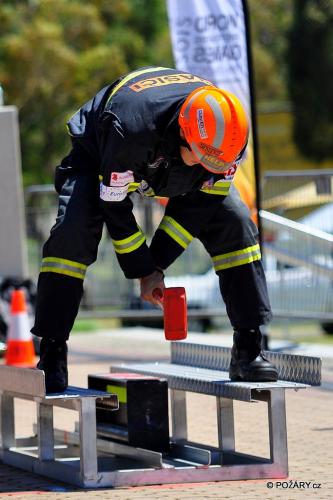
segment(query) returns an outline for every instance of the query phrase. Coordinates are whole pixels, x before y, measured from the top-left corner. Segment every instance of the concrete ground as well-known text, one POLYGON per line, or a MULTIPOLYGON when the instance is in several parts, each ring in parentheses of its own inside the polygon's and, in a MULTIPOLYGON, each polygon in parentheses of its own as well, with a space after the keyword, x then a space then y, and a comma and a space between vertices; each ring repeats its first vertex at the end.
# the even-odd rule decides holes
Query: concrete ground
MULTIPOLYGON (((323 357, 323 387, 296 391, 287 391, 287 413, 289 460, 289 476, 280 486, 278 480, 272 480, 268 488, 269 480, 230 481, 214 483, 180 484, 111 489, 84 490, 4 465, 0 464, 0 498, 35 499, 80 500, 86 498, 123 499, 208 499, 235 499, 242 498, 255 499, 263 497, 271 499, 279 498, 283 499, 308 498, 333 499, 333 442, 332 438, 333 392, 333 346, 309 345, 290 347, 291 352, 323 357)), ((70 384, 87 387, 87 374, 108 372, 110 365, 126 361, 167 360, 169 355, 169 347, 161 331, 139 328, 130 328, 72 335, 69 343, 70 355, 70 384)), ((268 456, 268 442, 266 405, 262 403, 251 404, 235 401, 236 429, 236 450, 268 456)), ((188 412, 189 438, 193 441, 217 445, 217 434, 215 418, 215 399, 212 397, 188 393, 188 412)), ((34 407, 32 402, 18 400, 16 404, 16 433, 22 436, 32 435, 34 407)), ((231 335, 211 335, 190 334, 190 340, 231 346, 231 335)), ((61 428, 73 428, 75 417, 73 412, 55 409, 55 426, 61 428)), ((288 345, 276 340, 270 347, 288 350, 288 345)))

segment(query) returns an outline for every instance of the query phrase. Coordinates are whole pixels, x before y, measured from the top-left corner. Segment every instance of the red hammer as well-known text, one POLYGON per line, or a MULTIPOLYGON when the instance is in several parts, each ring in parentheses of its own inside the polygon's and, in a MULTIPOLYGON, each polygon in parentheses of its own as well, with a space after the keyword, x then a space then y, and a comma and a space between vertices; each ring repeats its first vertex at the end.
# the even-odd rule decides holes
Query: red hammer
POLYGON ((166 340, 172 341, 185 339, 187 336, 187 309, 185 287, 172 287, 164 289, 163 297, 160 289, 155 289, 153 293, 157 299, 157 297, 162 298, 164 313, 164 331, 166 340))

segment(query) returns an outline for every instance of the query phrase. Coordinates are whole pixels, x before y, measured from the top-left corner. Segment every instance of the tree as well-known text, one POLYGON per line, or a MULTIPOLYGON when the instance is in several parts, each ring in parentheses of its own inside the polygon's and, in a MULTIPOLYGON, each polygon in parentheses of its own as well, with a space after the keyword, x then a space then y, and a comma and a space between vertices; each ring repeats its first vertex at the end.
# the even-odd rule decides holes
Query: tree
POLYGON ((260 103, 268 103, 285 101, 287 97, 286 83, 285 85, 287 67, 285 59, 285 54, 287 42, 286 34, 289 28, 291 19, 291 0, 247 0, 251 27, 251 36, 254 72, 254 77, 257 101, 260 103))
POLYGON ((333 94, 332 90, 333 72, 333 0, 318 0, 314 2, 310 0, 294 0, 294 11, 293 22, 289 37, 289 49, 288 54, 289 74, 288 83, 290 96, 294 111, 294 123, 293 130, 294 140, 300 152, 305 156, 316 161, 320 162, 328 158, 333 158, 333 94))
POLYGON ((6 103, 15 104, 19 109, 24 180, 26 184, 51 181, 54 166, 69 149, 70 143, 66 136, 64 125, 73 112, 100 89, 125 73, 139 66, 153 64, 171 65, 172 61, 168 33, 165 4, 159 0, 118 0, 112 3, 108 0, 40 0, 4 1, 0 4, 0 81, 5 91, 6 103))

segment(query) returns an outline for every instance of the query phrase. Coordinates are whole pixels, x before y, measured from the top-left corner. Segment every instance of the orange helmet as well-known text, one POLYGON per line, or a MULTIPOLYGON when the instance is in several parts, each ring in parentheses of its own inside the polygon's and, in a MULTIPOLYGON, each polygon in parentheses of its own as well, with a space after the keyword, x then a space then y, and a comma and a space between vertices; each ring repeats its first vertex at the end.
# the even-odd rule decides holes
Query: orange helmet
POLYGON ((211 86, 203 86, 190 93, 182 105, 179 116, 179 123, 189 147, 200 163, 208 170, 214 173, 220 173, 229 168, 237 159, 246 146, 249 132, 249 126, 247 116, 241 103, 237 97, 230 92, 211 86))

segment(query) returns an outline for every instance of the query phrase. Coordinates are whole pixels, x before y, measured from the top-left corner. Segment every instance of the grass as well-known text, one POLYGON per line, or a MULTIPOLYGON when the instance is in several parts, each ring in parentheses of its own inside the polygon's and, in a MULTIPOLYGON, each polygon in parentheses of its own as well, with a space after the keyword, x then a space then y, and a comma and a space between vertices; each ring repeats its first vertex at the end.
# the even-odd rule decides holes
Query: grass
MULTIPOLYGON (((299 343, 307 343, 333 345, 333 335, 329 335, 324 333, 319 323, 314 321, 279 320, 275 320, 268 326, 268 333, 271 339, 278 340, 286 340, 299 343)), ((110 318, 96 319, 93 318, 89 319, 77 319, 73 328, 72 333, 93 333, 102 330, 121 328, 122 326, 121 320, 114 318, 110 318)), ((219 327, 211 330, 206 334, 223 332, 231 334, 231 327, 225 322, 223 322, 223 328, 219 327)))
POLYGON ((316 321, 298 321, 285 319, 287 320, 277 320, 272 322, 268 329, 268 333, 272 339, 280 339, 293 341, 299 343, 305 343, 324 344, 333 345, 333 335, 326 334, 322 329, 320 323, 316 321))
POLYGON ((74 324, 72 331, 72 333, 83 333, 85 332, 90 333, 95 332, 99 330, 109 329, 113 329, 121 327, 120 321, 116 318, 106 318, 104 319, 77 319, 74 324))

